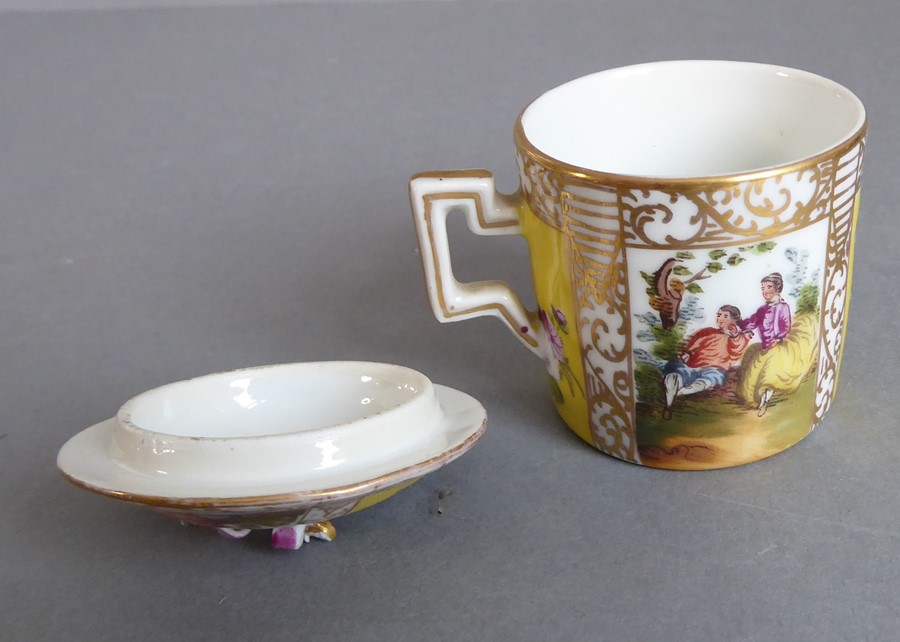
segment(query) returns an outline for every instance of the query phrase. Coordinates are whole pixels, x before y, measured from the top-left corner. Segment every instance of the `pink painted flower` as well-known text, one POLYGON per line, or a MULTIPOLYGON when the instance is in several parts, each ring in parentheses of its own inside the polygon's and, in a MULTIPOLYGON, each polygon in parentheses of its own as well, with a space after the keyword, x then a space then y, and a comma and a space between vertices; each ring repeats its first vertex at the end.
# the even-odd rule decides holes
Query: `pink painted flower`
POLYGON ((553 307, 553 313, 555 318, 560 328, 565 331, 567 328, 567 319, 564 313, 559 308, 553 307))
POLYGON ((563 353, 563 343, 546 312, 542 308, 539 311, 539 318, 546 332, 554 357, 558 362, 562 362, 564 358, 563 353))

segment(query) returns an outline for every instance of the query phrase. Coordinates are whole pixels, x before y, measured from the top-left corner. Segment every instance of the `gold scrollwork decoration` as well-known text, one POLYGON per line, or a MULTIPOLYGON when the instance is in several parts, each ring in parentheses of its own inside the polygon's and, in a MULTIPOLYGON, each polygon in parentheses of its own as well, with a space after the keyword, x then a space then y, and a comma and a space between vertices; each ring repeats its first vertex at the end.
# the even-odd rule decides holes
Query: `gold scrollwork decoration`
POLYGON ((866 142, 862 140, 857 147, 835 160, 835 171, 832 177, 831 196, 831 214, 824 280, 823 311, 820 322, 819 357, 816 382, 815 407, 812 420, 813 427, 819 423, 829 408, 835 394, 843 345, 845 322, 850 291, 850 277, 855 217, 858 213, 862 161, 866 142))

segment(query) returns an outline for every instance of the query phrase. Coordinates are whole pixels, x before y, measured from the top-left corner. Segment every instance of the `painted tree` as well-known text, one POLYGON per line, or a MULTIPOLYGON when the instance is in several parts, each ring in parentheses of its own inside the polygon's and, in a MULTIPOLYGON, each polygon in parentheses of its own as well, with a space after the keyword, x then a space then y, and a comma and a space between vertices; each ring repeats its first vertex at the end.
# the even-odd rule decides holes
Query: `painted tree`
POLYGON ((785 252, 786 258, 793 264, 793 268, 785 277, 786 282, 791 286, 790 295, 796 299, 796 314, 818 313, 819 307, 819 289, 818 284, 820 272, 819 267, 810 272, 809 265, 809 251, 804 249, 788 248, 785 252))
POLYGON ((774 242, 769 241, 740 247, 732 253, 719 249, 709 251, 707 263, 699 270, 694 273, 683 261, 696 259, 695 253, 688 251, 680 251, 665 261, 655 273, 640 272, 648 286, 647 291, 650 307, 659 313, 662 329, 667 331, 672 329, 678 322, 685 291, 695 294, 703 293, 702 287, 698 282, 708 278, 713 274, 743 263, 746 259, 741 255, 745 253, 762 254, 770 252, 775 246, 774 242))

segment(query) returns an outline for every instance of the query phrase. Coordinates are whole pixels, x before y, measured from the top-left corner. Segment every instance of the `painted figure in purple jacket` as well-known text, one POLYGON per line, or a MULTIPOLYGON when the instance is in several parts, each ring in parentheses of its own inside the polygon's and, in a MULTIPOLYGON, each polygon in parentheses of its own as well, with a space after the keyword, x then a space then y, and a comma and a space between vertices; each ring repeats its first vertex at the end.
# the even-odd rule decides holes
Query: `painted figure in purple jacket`
POLYGON ((791 328, 791 313, 789 304, 782 299, 781 294, 783 290, 783 279, 780 273, 774 272, 764 277, 761 281, 761 293, 766 303, 757 309, 757 311, 741 322, 741 329, 752 336, 754 330, 759 333, 762 349, 766 350, 785 339, 791 328))

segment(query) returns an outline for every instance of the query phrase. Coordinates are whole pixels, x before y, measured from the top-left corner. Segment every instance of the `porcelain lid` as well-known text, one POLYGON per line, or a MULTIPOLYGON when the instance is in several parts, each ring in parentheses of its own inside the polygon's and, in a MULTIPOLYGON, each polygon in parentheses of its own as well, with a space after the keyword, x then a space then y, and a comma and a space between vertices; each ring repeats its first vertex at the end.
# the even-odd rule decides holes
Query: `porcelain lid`
POLYGON ((362 484, 404 470, 409 479, 445 463, 471 446, 483 430, 487 418, 482 405, 466 394, 435 384, 419 372, 399 366, 364 362, 318 362, 268 366, 215 374, 163 386, 139 395, 123 405, 116 417, 96 425, 74 437, 60 451, 57 463, 62 471, 72 482, 104 494, 164 498, 230 498, 285 493, 320 493, 362 484))

